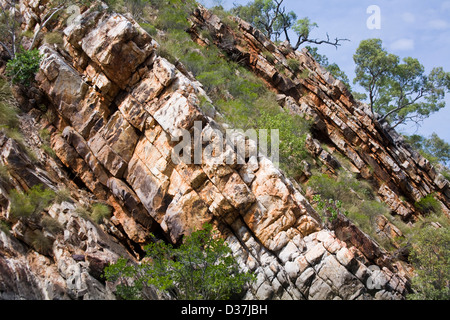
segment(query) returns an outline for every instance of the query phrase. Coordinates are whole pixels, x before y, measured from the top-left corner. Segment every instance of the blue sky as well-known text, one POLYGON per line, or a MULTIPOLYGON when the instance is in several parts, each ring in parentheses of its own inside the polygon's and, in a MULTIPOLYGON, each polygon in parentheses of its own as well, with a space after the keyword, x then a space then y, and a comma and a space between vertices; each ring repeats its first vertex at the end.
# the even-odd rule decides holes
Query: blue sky
MULTIPOLYGON (((326 55, 331 63, 336 62, 346 73, 352 82, 355 66, 352 57, 361 40, 372 38, 379 38, 383 41, 383 45, 388 51, 402 57, 409 57, 417 58, 424 66, 427 73, 434 67, 442 66, 446 72, 450 72, 450 0, 319 0, 284 0, 285 9, 294 11, 300 19, 306 16, 319 25, 311 34, 311 38, 326 38, 327 31, 331 39, 337 38, 348 38, 350 42, 343 42, 341 47, 336 50, 333 46, 321 45, 319 49, 319 53, 326 55), (366 9, 373 4, 380 8, 381 29, 369 29, 366 22, 371 15, 366 9)), ((434 131, 442 138, 450 143, 450 94, 446 94, 446 107, 425 120, 421 127, 417 129, 415 125, 397 127, 398 131, 410 134, 415 133, 429 137, 434 131)), ((250 2, 245 0, 203 0, 206 6, 219 2, 227 9, 232 7, 233 3, 244 4, 250 2)))

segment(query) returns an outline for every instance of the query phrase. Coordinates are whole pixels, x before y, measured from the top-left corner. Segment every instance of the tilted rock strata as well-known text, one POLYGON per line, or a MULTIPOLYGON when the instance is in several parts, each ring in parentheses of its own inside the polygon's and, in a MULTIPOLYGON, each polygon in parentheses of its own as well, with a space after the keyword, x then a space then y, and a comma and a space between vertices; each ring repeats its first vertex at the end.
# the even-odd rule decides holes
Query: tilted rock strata
MULTIPOLYGON (((405 293, 405 279, 384 268, 376 274, 369 267, 370 263, 356 247, 349 248, 316 220, 317 216, 300 192, 274 166, 267 158, 258 155, 249 179, 247 165, 209 162, 206 158, 201 165, 173 163, 171 155, 183 128, 191 131, 195 121, 202 121, 204 135, 221 126, 200 111, 199 101, 204 92, 198 83, 190 80, 166 60, 158 56, 155 51, 157 44, 134 22, 121 15, 87 11, 65 30, 67 42, 66 48, 72 59, 72 63, 46 45, 40 49, 44 56, 38 81, 58 112, 59 118, 54 124, 63 132, 52 134, 52 146, 63 163, 77 174, 95 195, 114 204, 114 214, 129 238, 137 243, 145 244, 145 236, 155 224, 159 225, 173 242, 179 242, 183 236, 207 222, 213 222, 236 254, 242 268, 256 271, 258 280, 247 293, 246 298, 271 299, 322 299, 401 298, 405 293), (373 289, 373 277, 383 280, 377 288, 373 289), (125 57, 123 48, 127 48, 125 57)), ((225 143, 227 152, 234 153, 233 149, 225 143)))
MULTIPOLYGON (((65 31, 65 50, 55 50, 45 45, 40 49, 44 56, 37 80, 58 117, 47 126, 51 133, 51 145, 60 161, 100 200, 107 201, 114 209, 114 215, 102 229, 74 213, 74 204, 65 202, 51 207, 48 213, 64 225, 64 236, 54 239, 51 254, 52 259, 27 248, 27 244, 15 244, 21 229, 19 223, 12 227, 14 239, 0 231, 0 261, 4 283, 0 291, 3 298, 39 298, 112 299, 108 286, 96 279, 104 266, 122 256, 133 260, 132 254, 139 257, 143 245, 148 242, 150 232, 162 230, 174 244, 205 222, 212 222, 231 247, 242 268, 256 271, 257 280, 244 296, 248 299, 400 299, 406 295, 407 280, 396 271, 396 267, 383 262, 384 252, 375 258, 342 241, 332 232, 323 228, 318 216, 295 186, 266 158, 259 155, 246 164, 217 163, 206 157, 201 165, 174 163, 171 154, 183 129, 192 130, 195 121, 201 121, 204 136, 211 136, 212 131, 222 127, 199 110, 200 96, 206 96, 199 83, 187 77, 154 51, 158 44, 134 22, 121 15, 104 13, 88 10, 76 19, 65 31), (16 270, 21 275, 18 284, 13 285, 16 270), (26 286, 20 279, 29 279, 26 286)), ((42 184, 55 188, 56 182, 46 182, 44 172, 9 169, 16 173, 14 182, 21 181, 21 173, 30 172, 32 182, 22 178, 28 188, 35 184, 42 184)), ((8 152, 8 139, 2 139, 2 163, 12 163, 14 152, 8 152)), ((2 213, 8 214, 8 196, 1 197, 2 213)), ((237 159, 238 155, 228 143, 224 142, 226 153, 237 159)), ((22 159, 23 167, 34 167, 28 159, 22 159)), ((348 231, 355 227, 342 220, 348 231)))
MULTIPOLYGON (((238 25, 235 31, 206 9, 200 6, 191 17, 192 24, 191 33, 194 39, 202 45, 208 40, 203 39, 200 30, 208 30, 212 37, 214 44, 226 52, 237 61, 244 64, 259 76, 280 95, 280 103, 292 113, 299 114, 314 119, 314 128, 341 153, 353 163, 353 171, 360 174, 365 179, 373 179, 378 185, 378 192, 380 199, 389 205, 390 209, 406 221, 415 219, 419 213, 413 204, 429 194, 434 194, 440 202, 443 212, 450 216, 450 183, 430 165, 428 161, 404 143, 398 134, 385 123, 382 127, 375 121, 367 105, 355 101, 342 82, 334 79, 332 75, 321 67, 306 50, 294 51, 286 42, 278 48, 258 30, 239 18, 235 18, 238 25), (300 63, 298 70, 292 70, 289 66, 288 59, 294 59, 300 63), (269 53, 274 59, 267 59, 269 53)), ((313 148, 313 153, 317 156, 332 170, 336 169, 335 162, 326 151, 320 148, 313 148)))
MULTIPOLYGON (((104 280, 101 276, 105 266, 116 261, 120 257, 125 257, 133 261, 133 257, 117 239, 125 237, 115 230, 116 237, 107 234, 107 228, 115 229, 111 223, 103 229, 88 219, 80 217, 76 210, 88 199, 88 195, 83 196, 81 202, 77 202, 73 199, 53 204, 49 209, 42 213, 42 217, 54 218, 64 229, 55 233, 42 228, 41 224, 25 219, 10 216, 9 192, 13 189, 25 191, 37 185, 56 190, 68 180, 63 171, 52 161, 47 161, 53 165, 53 172, 47 171, 29 157, 23 148, 13 140, 0 133, 0 163, 7 168, 8 176, 0 179, 0 219, 9 222, 12 228, 8 231, 0 228, 0 299, 12 300, 25 299, 114 299, 115 297, 111 289, 105 286, 104 280), (34 250, 33 235, 40 231, 49 243, 48 251, 34 250)), ((32 131, 33 121, 28 121, 28 130, 32 131)))

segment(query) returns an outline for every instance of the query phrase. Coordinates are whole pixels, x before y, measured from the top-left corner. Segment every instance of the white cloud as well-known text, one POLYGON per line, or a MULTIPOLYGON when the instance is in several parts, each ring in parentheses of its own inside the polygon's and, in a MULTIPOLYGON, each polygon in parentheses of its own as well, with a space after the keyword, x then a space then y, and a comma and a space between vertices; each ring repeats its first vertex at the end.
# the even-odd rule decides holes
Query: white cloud
POLYGON ((449 26, 447 22, 447 21, 440 19, 433 19, 435 20, 430 20, 428 23, 429 27, 434 30, 443 30, 448 28, 449 26))
POLYGON ((445 1, 441 4, 441 9, 444 11, 448 11, 446 10, 450 11, 450 1, 445 1))
POLYGON ((402 38, 395 41, 391 44, 391 50, 402 51, 413 50, 414 48, 414 40, 412 39, 402 38))
POLYGON ((414 23, 416 20, 415 15, 409 12, 406 12, 401 15, 402 20, 407 23, 414 23))

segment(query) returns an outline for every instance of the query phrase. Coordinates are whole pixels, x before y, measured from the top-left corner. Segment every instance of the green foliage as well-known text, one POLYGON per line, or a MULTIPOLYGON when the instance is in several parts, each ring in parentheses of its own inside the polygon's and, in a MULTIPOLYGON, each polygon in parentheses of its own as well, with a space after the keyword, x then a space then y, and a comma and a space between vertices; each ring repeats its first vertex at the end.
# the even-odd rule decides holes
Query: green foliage
POLYGON ((404 135, 406 143, 408 143, 421 153, 420 154, 433 163, 439 162, 446 165, 450 163, 450 144, 441 139, 435 132, 428 138, 415 134, 408 136, 404 135))
POLYGON ((436 229, 430 224, 425 224, 421 229, 413 238, 412 245, 412 249, 409 258, 415 268, 416 275, 412 280, 412 287, 415 292, 407 296, 408 299, 415 300, 450 300, 450 230, 448 225, 440 228, 436 229))
POLYGON ((382 116, 380 121, 387 120, 395 127, 406 122, 411 121, 417 124, 445 106, 444 98, 446 92, 450 91, 450 73, 445 73, 441 67, 433 69, 427 76, 424 72, 424 68, 417 59, 406 57, 401 62, 398 56, 389 53, 383 48, 381 39, 368 39, 361 42, 353 58, 356 65, 354 82, 359 84, 367 91, 370 107, 382 116))
POLYGON ((325 174, 319 174, 312 176, 308 184, 312 189, 321 194, 324 198, 344 201, 342 202, 352 204, 364 199, 373 199, 371 188, 366 182, 357 180, 354 176, 344 172, 339 172, 338 178, 332 178, 325 174))
POLYGON ((42 218, 41 223, 42 227, 47 231, 48 231, 53 234, 59 234, 63 233, 64 229, 62 225, 55 219, 50 216, 47 215, 42 218))
POLYGON ((1 220, 0 221, 0 230, 7 234, 9 234, 10 230, 11 230, 11 226, 7 221, 1 220))
POLYGON ((318 51, 318 47, 313 47, 307 46, 305 47, 309 50, 308 51, 318 63, 333 75, 335 79, 341 80, 346 86, 349 90, 351 89, 349 79, 345 72, 341 70, 339 66, 335 63, 330 64, 328 58, 324 55, 319 54, 318 51))
POLYGON ((70 190, 66 188, 62 188, 57 191, 55 197, 55 202, 59 204, 63 203, 61 202, 71 201, 71 195, 70 190))
POLYGON ((254 280, 254 276, 248 272, 239 271, 238 264, 231 254, 231 250, 221 238, 216 238, 211 225, 205 224, 203 229, 193 232, 190 236, 186 237, 178 249, 161 241, 149 244, 146 248, 146 252, 149 259, 136 266, 129 265, 125 259, 120 259, 117 263, 105 268, 105 276, 108 281, 119 281, 116 293, 125 299, 137 299, 142 298, 142 290, 147 286, 154 286, 160 290, 176 292, 176 299, 191 300, 204 299, 208 300, 229 299, 233 294, 240 293, 248 283, 254 280))
POLYGON ((422 214, 426 215, 431 214, 440 214, 441 212, 441 206, 439 202, 435 198, 433 194, 428 194, 428 195, 424 197, 415 203, 415 207, 419 210, 420 210, 422 214))
POLYGON ((93 220, 97 223, 101 223, 105 219, 107 219, 111 217, 112 212, 109 206, 106 205, 101 203, 96 203, 91 206, 91 214, 90 214, 93 220))
POLYGON ((300 70, 300 62, 296 59, 287 59, 287 63, 290 69, 295 73, 300 70))
POLYGON ((17 115, 17 109, 14 104, 14 100, 9 83, 0 77, 0 127, 9 129, 17 127, 19 123, 17 115))
POLYGON ((28 243, 38 252, 45 255, 49 255, 51 251, 53 242, 47 237, 44 234, 41 230, 34 230, 34 231, 26 235, 26 242, 28 243))
MULTIPOLYGON (((331 222, 337 218, 339 212, 341 212, 342 204, 343 203, 339 200, 332 200, 334 199, 323 200, 321 196, 317 194, 313 196, 313 200, 319 210, 320 210, 319 213, 322 219, 325 223, 327 222, 331 222)), ((348 215, 348 211, 343 211, 345 212, 341 213, 347 216, 348 215)))
POLYGON ((119 258, 116 263, 108 266, 104 269, 104 276, 107 281, 115 282, 117 283, 116 290, 115 294, 120 298, 126 300, 140 300, 144 298, 143 291, 145 287, 145 280, 141 278, 143 276, 141 271, 142 267, 138 265, 130 265, 127 260, 123 258, 119 258))
POLYGON ((44 42, 48 44, 56 45, 61 46, 64 44, 63 36, 62 33, 55 31, 57 32, 49 32, 44 35, 44 42))
POLYGON ((22 52, 17 53, 14 59, 8 61, 6 71, 7 75, 11 78, 12 83, 16 84, 29 85, 34 79, 36 73, 38 72, 40 64, 41 56, 38 49, 35 49, 27 51, 22 50, 22 52))
MULTIPOLYGON (((286 112, 270 109, 262 110, 257 122, 257 128, 273 129, 277 129, 279 134, 279 153, 280 167, 289 175, 295 178, 302 174, 301 160, 308 159, 310 156, 305 146, 306 137, 310 127, 309 123, 298 115, 292 115, 286 112)), ((270 133, 268 136, 268 146, 272 144, 270 133)), ((271 152, 273 150, 267 150, 271 152)))
POLYGON ((101 203, 94 203, 94 204, 87 206, 80 206, 76 208, 75 212, 81 217, 85 219, 91 220, 96 223, 98 224, 103 223, 104 219, 108 219, 112 216, 112 211, 110 207, 105 204, 101 203))
POLYGON ((276 59, 274 55, 270 52, 266 50, 264 50, 261 54, 265 57, 267 61, 271 63, 275 63, 276 59))
POLYGON ((16 218, 35 219, 39 219, 42 211, 50 205, 54 201, 55 197, 55 192, 50 189, 46 189, 39 185, 34 186, 25 193, 19 192, 13 189, 10 195, 11 199, 11 203, 10 212, 11 216, 16 218))
POLYGON ((351 220, 365 232, 376 239, 375 226, 375 217, 379 215, 387 215, 389 210, 385 203, 378 202, 375 198, 374 193, 371 187, 367 182, 358 180, 353 176, 340 171, 337 178, 332 178, 325 174, 313 175, 308 182, 308 185, 319 195, 324 199, 332 204, 339 201, 342 209, 340 210, 345 212, 349 219, 351 220))
POLYGON ((89 206, 80 206, 76 208, 76 213, 77 211, 78 215, 85 219, 89 219, 93 221, 98 224, 103 223, 104 219, 108 219, 112 216, 112 211, 110 207, 105 204, 99 203, 95 203, 89 206))
POLYGON ((157 34, 157 30, 154 25, 150 24, 151 23, 147 23, 142 22, 140 25, 144 30, 152 36, 155 36, 157 34))
POLYGON ((352 83, 361 85, 369 94, 369 103, 373 110, 377 110, 376 106, 379 99, 379 89, 385 85, 389 76, 389 73, 398 62, 399 58, 393 54, 389 54, 382 46, 382 41, 379 39, 370 39, 361 41, 353 58, 356 65, 355 73, 357 74, 352 83))
POLYGON ((318 27, 317 23, 313 22, 311 22, 309 18, 305 17, 297 21, 293 27, 292 28, 294 32, 298 35, 298 42, 296 46, 298 49, 298 45, 308 40, 309 39, 309 35, 310 33, 313 29, 318 27))

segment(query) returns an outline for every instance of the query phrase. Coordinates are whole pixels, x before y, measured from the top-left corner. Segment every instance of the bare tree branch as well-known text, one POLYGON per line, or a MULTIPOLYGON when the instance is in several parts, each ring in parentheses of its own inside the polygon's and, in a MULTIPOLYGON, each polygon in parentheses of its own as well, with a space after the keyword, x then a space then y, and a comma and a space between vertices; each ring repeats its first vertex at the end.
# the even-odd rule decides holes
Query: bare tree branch
POLYGON ((294 50, 297 50, 301 44, 305 43, 322 44, 329 44, 335 46, 336 48, 341 45, 340 42, 343 41, 350 41, 350 40, 345 38, 339 39, 340 38, 335 38, 334 41, 330 41, 330 38, 327 32, 327 40, 322 40, 303 38, 305 37, 300 36, 294 48, 294 50))
MULTIPOLYGON (((397 108, 394 109, 385 114, 379 121, 381 122, 388 118, 391 115, 413 104, 417 101, 424 96, 423 88, 422 88, 414 99, 409 102, 405 103, 401 103, 402 100, 403 102, 403 97, 400 98, 399 101, 397 108)), ((396 127, 399 123, 395 125, 396 127)), ((405 120, 401 121, 404 122, 404 121, 405 120)))
POLYGON ((1 41, 0 40, 0 45, 5 49, 10 57, 11 58, 15 57, 14 56, 11 51, 6 44, 1 41))
POLYGON ((65 8, 65 4, 63 4, 53 10, 50 15, 50 12, 48 13, 49 15, 45 20, 41 25, 39 29, 35 32, 30 48, 30 50, 34 48, 37 38, 37 37, 42 30, 51 19, 60 11, 64 8, 65 8))

